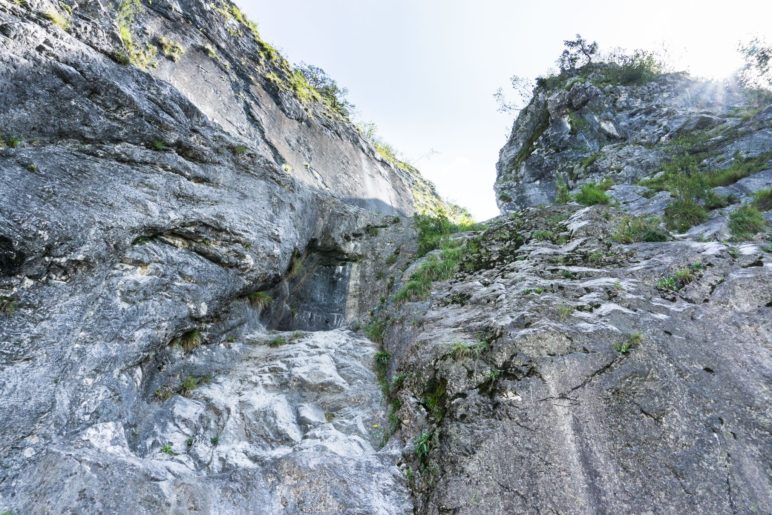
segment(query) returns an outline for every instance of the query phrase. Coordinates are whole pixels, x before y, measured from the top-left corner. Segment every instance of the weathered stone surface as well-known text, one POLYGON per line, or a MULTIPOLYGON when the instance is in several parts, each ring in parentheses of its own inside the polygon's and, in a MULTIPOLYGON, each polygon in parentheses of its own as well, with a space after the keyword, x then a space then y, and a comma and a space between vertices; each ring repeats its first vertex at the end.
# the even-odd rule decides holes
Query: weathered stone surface
POLYGON ((671 512, 753 513, 772 503, 770 476, 770 403, 772 265, 769 254, 756 245, 733 246, 716 242, 675 241, 662 243, 613 244, 609 238, 621 211, 595 206, 580 210, 566 207, 528 210, 491 222, 467 261, 479 269, 435 286, 430 302, 408 304, 391 313, 393 322, 386 339, 386 348, 398 357, 395 372, 405 374, 401 411, 406 461, 416 475, 413 483, 419 513, 582 513, 671 512), (677 293, 658 288, 658 280, 692 266, 694 279, 677 293), (568 227, 570 239, 558 245, 528 236, 536 230, 560 231, 568 227), (502 252, 503 230, 527 240, 514 253, 502 252), (431 450, 424 461, 413 452, 419 435, 429 435, 431 450), (476 345, 474 352, 459 352, 457 344, 476 345))
POLYGON ((287 328, 332 329, 366 314, 386 290, 385 278, 405 262, 385 264, 387 258, 414 244, 412 226, 400 218, 414 213, 413 187, 432 192, 423 179, 385 163, 351 125, 316 102, 306 103, 269 80, 285 63, 266 57, 267 46, 230 12, 230 4, 192 1, 142 3, 130 25, 134 49, 159 48, 161 35, 180 43, 185 51, 177 63, 158 53, 155 68, 141 69, 114 61, 117 52, 126 50, 117 33, 118 3, 84 2, 74 7, 66 32, 42 15, 59 4, 35 0, 25 5, 0 1, 0 174, 0 419, 0 510, 13 513, 74 512, 130 512, 134 513, 304 511, 317 504, 324 511, 398 513, 410 507, 389 453, 374 450, 382 443, 370 434, 383 409, 380 389, 370 369, 373 345, 342 333, 320 333, 274 354, 226 348, 261 326, 260 308, 247 299, 255 291, 270 291, 276 305, 263 310, 263 323, 287 328), (197 391, 191 400, 177 396, 187 375, 199 378, 212 373, 212 384, 197 391), (334 292, 326 289, 329 267, 346 269, 334 292), (318 410, 320 401, 338 412, 333 422, 318 410), (259 395, 255 381, 267 384, 272 377, 276 384, 259 395), (170 441, 176 456, 168 457, 158 449, 170 441), (159 408, 154 396, 161 389, 161 397, 174 396, 159 408), (208 435, 220 435, 223 445, 211 446, 208 435), (182 435, 199 438, 189 450, 182 435), (272 318, 274 308, 287 310, 282 318, 272 318), (253 370, 264 357, 262 376, 253 370))
MULTIPOLYGON (((207 378, 207 383, 164 401, 154 400, 143 406, 137 420, 129 426, 116 421, 95 423, 47 448, 28 437, 27 453, 33 464, 7 486, 14 493, 7 499, 22 513, 83 511, 88 512, 113 511, 139 513, 192 512, 217 513, 277 512, 404 513, 410 510, 410 498, 402 474, 394 464, 399 456, 387 448, 378 451, 386 424, 381 395, 371 366, 376 347, 370 341, 341 330, 311 333, 253 333, 233 343, 198 348, 183 364, 169 363, 172 370, 165 373, 165 381, 179 381, 188 374, 207 378), (288 342, 276 348, 268 345, 278 337, 288 342)), ((132 371, 137 378, 143 374, 139 366, 132 371)))
MULTIPOLYGON (((767 109, 759 109, 745 91, 735 84, 697 81, 680 74, 669 74, 643 85, 592 85, 593 78, 575 77, 558 88, 537 87, 531 102, 520 114, 514 124, 510 139, 501 151, 497 169, 496 192, 499 206, 505 213, 525 207, 551 204, 556 198, 557 184, 561 182, 574 192, 584 183, 610 180, 619 185, 634 184, 661 171, 664 164, 683 151, 674 144, 680 139, 705 134, 709 136, 702 148, 708 155, 703 159, 718 168, 725 167, 738 157, 755 157, 772 153, 772 126, 767 109)), ((764 185, 754 184, 754 190, 770 186, 768 179, 745 178, 764 185)))

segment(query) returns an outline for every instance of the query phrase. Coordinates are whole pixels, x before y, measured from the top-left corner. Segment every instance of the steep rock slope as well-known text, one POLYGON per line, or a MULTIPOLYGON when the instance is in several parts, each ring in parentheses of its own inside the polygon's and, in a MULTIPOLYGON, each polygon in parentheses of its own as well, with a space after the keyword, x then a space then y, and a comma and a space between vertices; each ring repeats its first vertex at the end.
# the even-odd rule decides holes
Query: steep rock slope
POLYGON ((503 149, 496 188, 504 215, 471 232, 446 235, 439 248, 412 265, 389 299, 376 309, 372 323, 392 359, 388 373, 394 427, 402 427, 404 465, 419 513, 612 513, 649 512, 760 513, 772 506, 770 379, 772 372, 772 267, 769 202, 772 105, 742 88, 710 85, 672 74, 643 85, 599 87, 579 78, 554 91, 542 85, 515 123, 511 139, 503 149), (682 235, 670 234, 662 222, 674 203, 686 195, 680 184, 695 185, 692 201, 709 214, 682 235), (746 232, 736 213, 752 213, 754 221, 746 232), (556 202, 558 183, 564 184, 562 204, 556 202), (594 184, 590 195, 582 196, 584 184, 594 184), (709 205, 720 195, 726 201, 717 207, 709 205), (767 211, 759 214, 746 204, 752 203, 767 211), (649 188, 635 183, 647 176, 649 188))
MULTIPOLYGON (((730 189, 740 200, 747 199, 750 192, 769 186, 772 180, 772 112, 762 100, 754 100, 751 93, 736 85, 695 80, 680 74, 670 74, 641 85, 599 84, 597 78, 578 76, 556 85, 540 85, 535 89, 533 98, 515 122, 510 139, 501 151, 496 186, 499 207, 506 212, 525 206, 545 205, 555 202, 560 184, 573 191, 584 184, 608 180, 619 185, 632 185, 661 171, 666 163, 682 152, 693 154, 709 169, 716 171, 747 162, 757 165, 755 172, 763 172, 750 187, 737 186, 730 189)), ((646 190, 621 186, 618 195, 628 201, 638 200, 646 190)), ((667 200, 666 195, 657 199, 661 204, 667 200)))
POLYGON ((383 261, 412 245, 413 229, 402 217, 413 214, 417 200, 430 208, 443 208, 431 185, 413 171, 390 164, 276 53, 232 4, 196 2, 1 2, 0 7, 0 133, 0 362, 2 366, 0 508, 15 513, 131 511, 135 513, 184 512, 255 512, 265 508, 304 511, 314 504, 331 511, 398 513, 409 510, 409 499, 391 453, 381 447, 382 396, 371 370, 373 345, 336 328, 365 314, 386 290, 383 261), (331 331, 295 335, 294 329, 331 331), (291 331, 273 334, 265 326, 291 331))

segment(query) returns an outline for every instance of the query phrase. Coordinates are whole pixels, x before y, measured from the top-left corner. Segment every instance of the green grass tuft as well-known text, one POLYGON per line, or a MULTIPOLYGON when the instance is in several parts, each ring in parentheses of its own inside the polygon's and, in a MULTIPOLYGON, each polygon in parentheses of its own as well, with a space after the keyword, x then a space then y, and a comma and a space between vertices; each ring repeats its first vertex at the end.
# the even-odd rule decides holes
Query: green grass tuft
POLYGON ((247 297, 251 305, 259 309, 262 309, 268 306, 272 302, 272 298, 268 292, 262 291, 251 292, 247 297))
POLYGON ((611 200, 606 193, 603 184, 583 184, 580 191, 576 196, 576 201, 584 205, 588 206, 600 204, 608 204, 611 200))
POLYGON ((660 222, 659 218, 653 217, 624 216, 616 228, 612 236, 613 240, 621 243, 648 242, 663 242, 669 240, 669 233, 660 228, 660 222))
POLYGON ((753 205, 747 204, 742 206, 730 214, 729 219, 729 228, 734 238, 738 240, 746 240, 751 238, 756 234, 763 231, 766 227, 766 223, 763 214, 753 205))
POLYGON ((162 35, 158 40, 161 47, 161 51, 164 56, 173 61, 176 62, 184 55, 184 49, 181 44, 162 35))
POLYGON ((753 206, 762 211, 768 211, 772 210, 772 188, 766 188, 756 192, 754 196, 753 206))

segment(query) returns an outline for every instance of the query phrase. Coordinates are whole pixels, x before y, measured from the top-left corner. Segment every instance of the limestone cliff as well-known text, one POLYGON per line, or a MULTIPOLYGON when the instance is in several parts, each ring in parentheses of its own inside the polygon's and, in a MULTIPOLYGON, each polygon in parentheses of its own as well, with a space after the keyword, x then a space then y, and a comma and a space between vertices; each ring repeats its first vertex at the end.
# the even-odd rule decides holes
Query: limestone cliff
POLYGON ((366 314, 387 288, 376 280, 385 260, 410 240, 416 201, 428 210, 444 207, 431 186, 414 171, 387 163, 334 105, 315 91, 261 36, 230 2, 170 1, 62 2, 0 0, 0 298, 0 417, 0 510, 15 513, 88 512, 246 512, 308 509, 403 512, 410 503, 403 480, 389 452, 380 453, 381 395, 370 366, 375 345, 345 332, 307 334, 293 330, 335 329, 366 314))
POLYGON ((770 402, 772 269, 769 239, 772 115, 769 97, 734 85, 711 85, 680 75, 660 75, 639 84, 613 82, 595 72, 541 81, 502 152, 496 189, 503 215, 476 227, 414 214, 452 212, 416 170, 366 142, 334 101, 309 85, 231 3, 193 0, 56 3, 40 0, 0 0, 0 399, 0 513, 583 513, 664 512, 759 513, 772 507, 770 402))
POLYGON ((772 190, 772 109, 769 95, 732 85, 703 83, 681 75, 661 75, 641 84, 607 83, 594 74, 544 79, 515 122, 510 140, 501 151, 496 189, 503 215, 467 233, 446 232, 436 249, 410 268, 390 299, 376 310, 373 323, 392 360, 389 375, 393 420, 407 443, 405 467, 419 513, 758 513, 772 505, 769 376, 772 369, 772 267, 769 225, 772 190))

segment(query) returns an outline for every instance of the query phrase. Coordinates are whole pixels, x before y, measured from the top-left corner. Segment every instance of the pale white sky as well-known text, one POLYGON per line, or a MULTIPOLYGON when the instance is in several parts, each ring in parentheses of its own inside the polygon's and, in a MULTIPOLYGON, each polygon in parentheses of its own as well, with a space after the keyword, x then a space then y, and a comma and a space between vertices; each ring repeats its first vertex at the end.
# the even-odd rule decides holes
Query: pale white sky
POLYGON ((603 0, 543 0, 537 1, 469 0, 237 0, 238 5, 258 24, 262 35, 293 62, 306 62, 324 68, 331 77, 350 91, 349 98, 357 107, 357 119, 377 124, 380 135, 438 186, 441 195, 470 209, 479 221, 498 214, 494 198, 495 165, 514 116, 497 113, 493 94, 498 87, 507 86, 510 75, 536 76, 550 69, 562 48, 562 42, 578 33, 599 43, 602 51, 616 47, 659 49, 665 44, 679 67, 689 67, 692 74, 715 77, 727 76, 740 65, 737 43, 756 34, 772 41, 772 0, 697 1, 657 0, 630 2, 603 0))

